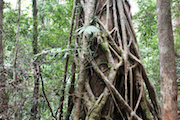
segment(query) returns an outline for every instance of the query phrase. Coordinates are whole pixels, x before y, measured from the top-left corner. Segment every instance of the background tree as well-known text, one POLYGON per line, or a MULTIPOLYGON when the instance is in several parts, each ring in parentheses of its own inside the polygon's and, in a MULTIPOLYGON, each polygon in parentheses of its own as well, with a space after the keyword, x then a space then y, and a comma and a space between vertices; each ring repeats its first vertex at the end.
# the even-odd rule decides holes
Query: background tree
POLYGON ((3 55, 4 57, 3 52, 3 41, 2 43, 3 39, 3 4, 4 6, 3 0, 0 0, 0 107, 1 119, 6 119, 8 113, 7 109, 8 111, 8 97, 6 91, 6 82, 4 72, 5 72, 4 67, 4 62, 3 57, 4 59, 3 55))
POLYGON ((173 119, 176 120, 178 119, 177 108, 177 89, 176 72, 175 59, 174 44, 172 27, 171 18, 171 11, 170 0, 157 0, 157 4, 158 20, 158 24, 159 42, 159 46, 160 66, 160 72, 161 88, 162 100, 161 98, 162 115, 162 119, 165 120, 173 119))
MULTIPOLYGON (((40 72, 40 68, 39 64, 37 60, 34 60, 33 64, 34 66, 34 87, 33 96, 34 100, 33 101, 34 103, 31 109, 31 116, 30 120, 35 120, 37 119, 38 107, 39 90, 39 82, 40 76, 39 78, 40 72)), ((37 26, 38 28, 37 13, 38 12, 37 9, 36 0, 32 0, 33 4, 32 3, 33 13, 33 36, 32 43, 33 53, 35 56, 38 52, 38 35, 37 26)))

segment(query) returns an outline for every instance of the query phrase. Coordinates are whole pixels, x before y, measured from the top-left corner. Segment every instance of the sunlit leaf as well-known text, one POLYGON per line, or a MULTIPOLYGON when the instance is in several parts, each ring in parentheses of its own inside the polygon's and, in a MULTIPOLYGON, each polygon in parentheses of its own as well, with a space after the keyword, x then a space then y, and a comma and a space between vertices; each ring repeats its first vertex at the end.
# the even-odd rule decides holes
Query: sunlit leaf
POLYGON ((77 35, 79 35, 85 31, 89 33, 89 34, 96 33, 100 32, 100 30, 96 27, 92 25, 88 26, 84 26, 76 30, 75 32, 79 34, 77 35))
POLYGON ((85 30, 90 34, 95 33, 101 32, 100 31, 97 27, 93 26, 87 26, 85 30))

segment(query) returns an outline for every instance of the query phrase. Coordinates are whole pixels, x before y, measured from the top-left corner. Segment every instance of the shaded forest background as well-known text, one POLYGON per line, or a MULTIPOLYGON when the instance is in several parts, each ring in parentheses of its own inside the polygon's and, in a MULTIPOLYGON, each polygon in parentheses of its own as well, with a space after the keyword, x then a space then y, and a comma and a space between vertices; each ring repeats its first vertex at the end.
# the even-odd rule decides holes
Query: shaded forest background
MULTIPOLYGON (((57 0, 37 0, 37 17, 38 29, 37 27, 38 35, 38 45, 37 49, 38 53, 34 55, 32 43, 33 35, 33 18, 29 11, 32 11, 32 5, 30 5, 25 9, 21 10, 19 29, 19 37, 16 67, 17 76, 14 82, 13 77, 13 70, 14 54, 17 36, 18 20, 18 7, 15 9, 12 8, 11 3, 4 1, 3 37, 4 57, 5 77, 7 78, 6 85, 7 83, 6 90, 9 97, 9 112, 8 116, 12 118, 29 119, 31 108, 34 103, 33 93, 34 87, 34 61, 39 62, 41 77, 39 87, 38 111, 37 118, 42 119, 53 119, 52 112, 59 115, 58 110, 60 110, 62 105, 61 100, 63 94, 64 100, 62 110, 64 120, 67 112, 69 96, 73 96, 75 93, 69 94, 69 89, 71 85, 72 71, 71 69, 73 65, 72 60, 73 52, 75 49, 72 43, 67 49, 70 22, 73 5, 73 0, 66 0, 63 4, 57 0), (67 55, 70 58, 67 70, 66 83, 64 83, 65 64, 67 55), (47 105, 47 98, 49 103, 47 105)), ((155 86, 159 104, 160 102, 160 84, 159 61, 158 38, 156 0, 137 0, 139 10, 136 14, 132 16, 135 30, 137 34, 138 42, 142 59, 144 65, 150 80, 155 86)), ((177 72, 179 95, 180 93, 180 26, 178 22, 177 26, 174 25, 174 33, 175 51, 177 72)), ((178 0, 172 0, 172 20, 176 20, 176 18, 180 16, 178 0)), ((180 112, 180 98, 178 95, 178 108, 180 112)), ((75 78, 77 79, 77 74, 75 74, 75 78)), ((75 87, 77 84, 75 81, 75 87)))

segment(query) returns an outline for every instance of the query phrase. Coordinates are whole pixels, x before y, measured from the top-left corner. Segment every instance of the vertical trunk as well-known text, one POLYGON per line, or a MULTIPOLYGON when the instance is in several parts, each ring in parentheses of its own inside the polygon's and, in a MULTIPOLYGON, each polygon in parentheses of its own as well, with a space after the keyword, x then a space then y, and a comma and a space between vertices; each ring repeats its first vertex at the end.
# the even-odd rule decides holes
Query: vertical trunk
POLYGON ((61 95, 60 100, 60 109, 59 120, 62 120, 63 118, 63 104, 65 96, 65 92, 66 84, 67 80, 66 82, 67 76, 67 74, 68 70, 67 72, 68 67, 69 55, 66 57, 65 69, 64 73, 63 86, 61 95))
POLYGON ((3 28, 3 0, 0 0, 0 114, 2 115, 2 119, 5 119, 6 118, 6 114, 8 109, 8 99, 7 94, 5 90, 5 82, 4 69, 3 54, 3 49, 2 40, 3 36, 2 38, 3 28))
MULTIPOLYGON (((20 18, 21 8, 21 0, 19 0, 18 3, 19 8, 18 9, 18 15, 17 24, 16 39, 15 48, 14 52, 13 65, 13 81, 15 82, 17 77, 16 68, 16 64, 18 49, 19 35, 20 18)), ((15 110, 14 117, 15 120, 18 120, 18 112, 19 111, 15 110)), ((15 97, 14 100, 15 98, 14 103, 15 108, 17 108, 17 104, 16 99, 15 97)), ((16 90, 16 88, 13 89, 16 90)), ((16 97, 16 95, 13 96, 16 97)))
MULTIPOLYGON (((86 66, 87 62, 86 56, 88 51, 87 52, 87 48, 88 44, 87 41, 89 38, 90 37, 87 31, 85 31, 83 32, 82 45, 82 50, 80 54, 79 53, 80 58, 79 62, 80 67, 79 71, 78 86, 77 97, 76 101, 75 108, 74 120, 79 120, 80 118, 81 109, 81 105, 83 94, 84 85, 87 80, 87 69, 84 69, 88 66, 86 66)), ((84 26, 88 26, 90 25, 90 21, 93 17, 95 4, 95 0, 85 0, 84 4, 82 6, 84 9, 86 13, 84 15, 84 26)))
POLYGON ((37 39, 38 35, 37 30, 38 23, 37 22, 37 7, 36 0, 32 0, 33 2, 32 6, 33 8, 33 37, 32 44, 33 50, 33 54, 37 54, 38 53, 37 44, 37 39))
POLYGON ((19 0, 18 3, 19 6, 18 13, 17 28, 16 35, 16 40, 14 53, 13 66, 13 80, 16 81, 17 74, 16 73, 16 64, 18 49, 19 35, 19 29, 20 23, 20 19, 21 5, 21 0, 19 0))
MULTIPOLYGON (((63 105, 65 94, 66 82, 68 81, 66 81, 68 69, 69 53, 66 58, 66 61, 64 75, 63 86, 62 95, 60 99, 60 109, 59 120, 61 120, 63 117, 63 105)), ((68 42, 67 49, 69 49, 70 48, 71 40, 73 32, 72 33, 73 29, 75 14, 75 10, 76 0, 74 0, 73 10, 71 18, 71 23, 69 33, 68 42)), ((68 112, 72 111, 71 110, 66 112, 68 113, 66 114, 70 114, 68 112)), ((74 77, 73 79, 72 77, 72 83, 73 81, 74 77)), ((68 106, 70 107, 69 104, 68 106)))
POLYGON ((72 73, 71 71, 72 74, 71 83, 68 94, 69 95, 68 98, 68 106, 66 115, 65 120, 69 120, 70 115, 72 111, 74 104, 73 98, 74 100, 74 98, 72 94, 73 94, 75 89, 74 88, 75 80, 75 76, 76 66, 74 62, 73 61, 72 68, 72 73))
POLYGON ((157 0, 157 4, 158 20, 158 24, 159 42, 159 46, 160 66, 160 71, 161 87, 161 91, 162 99, 161 97, 162 109, 162 119, 165 120, 176 120, 178 119, 177 108, 177 90, 176 71, 175 60, 174 47, 173 32, 172 30, 171 15, 170 0, 157 0))
MULTIPOLYGON (((39 74, 40 68, 37 62, 38 61, 34 61, 34 73, 35 71, 34 76, 34 86, 33 97, 33 101, 34 99, 33 105, 31 109, 31 115, 30 120, 36 120, 37 118, 38 109, 37 111, 38 104, 38 100, 39 86, 39 74)), ((33 8, 33 37, 32 44, 33 50, 33 54, 37 54, 38 53, 37 42, 38 33, 37 28, 38 23, 37 22, 37 11, 36 0, 32 0, 33 4, 32 6, 33 8)))

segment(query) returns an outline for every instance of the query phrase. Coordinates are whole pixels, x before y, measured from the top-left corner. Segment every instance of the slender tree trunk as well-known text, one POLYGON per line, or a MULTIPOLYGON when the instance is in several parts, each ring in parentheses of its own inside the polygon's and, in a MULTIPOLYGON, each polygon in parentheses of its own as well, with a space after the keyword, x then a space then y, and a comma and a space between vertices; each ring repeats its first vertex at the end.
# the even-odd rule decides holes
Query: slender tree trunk
MULTIPOLYGON (((19 29, 20 25, 20 21, 21 7, 21 0, 19 0, 18 3, 19 6, 18 11, 18 17, 17 24, 16 39, 15 48, 14 52, 13 65, 13 81, 16 82, 17 76, 16 67, 17 69, 16 64, 17 57, 18 51, 18 46, 19 38, 19 34, 20 30, 19 29)), ((17 120, 18 120, 18 109, 16 109, 14 115, 14 119, 17 120)), ((16 95, 15 94, 14 97, 14 107, 17 108, 18 108, 17 105, 16 95)), ((17 91, 17 88, 14 88, 15 91, 17 91)), ((14 93, 16 94, 16 92, 14 93)))
POLYGON ((16 40, 14 53, 13 64, 13 80, 16 81, 17 74, 16 71, 16 62, 17 58, 18 48, 19 37, 19 33, 20 29, 19 31, 20 21, 21 7, 21 0, 19 0, 18 3, 19 6, 18 13, 17 27, 16 36, 16 40))
POLYGON ((74 104, 74 98, 73 94, 75 90, 74 86, 75 82, 75 76, 76 66, 74 62, 73 61, 72 68, 72 73, 71 71, 72 74, 71 83, 68 94, 68 106, 66 115, 65 120, 69 120, 69 118, 71 114, 74 104))
POLYGON ((0 0, 0 113, 2 116, 1 120, 2 119, 5 119, 6 118, 6 114, 8 111, 7 112, 8 108, 8 98, 5 88, 6 87, 5 83, 4 68, 3 53, 3 47, 2 42, 3 36, 2 38, 3 28, 3 0, 0 0))
POLYGON ((157 5, 158 19, 158 23, 159 43, 159 47, 160 65, 160 69, 161 89, 161 94, 162 96, 161 101, 162 115, 162 119, 165 120, 176 120, 178 119, 177 108, 177 92, 176 69, 175 62, 174 45, 173 32, 172 30, 171 15, 170 0, 157 0, 157 5))
MULTIPOLYGON (((59 120, 61 120, 63 117, 63 104, 65 96, 65 91, 66 85, 67 79, 66 81, 67 77, 68 64, 69 58, 69 53, 66 57, 65 69, 64 73, 63 86, 62 94, 60 100, 60 109, 59 120)), ((71 40, 73 32, 72 33, 73 29, 75 14, 75 10, 76 0, 74 0, 73 10, 71 18, 71 23, 69 33, 68 42, 67 49, 69 49, 71 44, 71 40)), ((67 110, 67 114, 70 114, 68 112, 72 112, 71 111, 71 108, 69 109, 70 111, 68 111, 67 110)), ((73 98, 69 97, 69 101, 70 100, 73 98)), ((73 83, 73 79, 72 77, 72 81, 73 83)))
MULTIPOLYGON (((81 107, 81 101, 82 101, 84 85, 87 80, 87 69, 85 69, 86 67, 87 61, 85 57, 88 51, 87 52, 87 48, 88 44, 86 40, 89 39, 89 35, 87 31, 85 31, 83 32, 82 45, 82 51, 79 56, 80 56, 80 61, 79 59, 80 63, 79 62, 80 66, 78 82, 78 86, 77 97, 75 107, 75 111, 74 120, 78 120, 80 119, 81 107)), ((84 26, 86 26, 90 25, 90 21, 93 17, 94 10, 95 6, 95 0, 86 0, 82 7, 83 7, 85 11, 86 9, 86 14, 84 14, 84 26)))
MULTIPOLYGON (((31 109, 31 115, 30 120, 36 120, 37 118, 38 109, 37 111, 38 104, 39 90, 39 74, 40 68, 37 62, 38 61, 34 61, 34 84, 33 99, 33 105, 31 109)), ((37 11, 36 0, 32 0, 33 4, 32 3, 33 11, 33 38, 32 42, 33 52, 34 55, 38 53, 37 39, 38 35, 37 26, 38 26, 37 19, 37 11)))
POLYGON ((67 77, 67 74, 68 70, 67 72, 68 67, 69 55, 66 57, 65 69, 64 74, 63 87, 60 99, 60 109, 59 120, 62 120, 63 118, 63 106, 65 95, 65 91, 66 85, 67 79, 66 81, 67 77))

